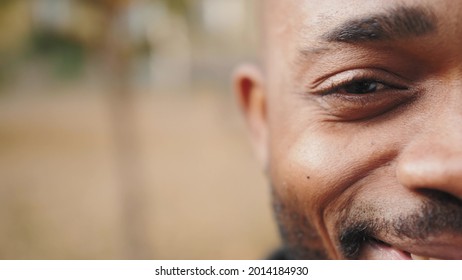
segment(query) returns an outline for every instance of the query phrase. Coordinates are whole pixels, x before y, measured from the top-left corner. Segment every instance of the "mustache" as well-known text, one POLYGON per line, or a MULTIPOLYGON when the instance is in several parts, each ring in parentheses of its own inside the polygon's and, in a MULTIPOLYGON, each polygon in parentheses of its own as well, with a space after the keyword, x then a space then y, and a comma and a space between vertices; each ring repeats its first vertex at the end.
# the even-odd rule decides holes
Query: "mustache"
POLYGON ((452 195, 438 191, 432 190, 420 190, 423 198, 421 204, 415 208, 412 212, 399 215, 393 218, 386 219, 382 212, 373 206, 365 203, 356 206, 352 206, 345 212, 346 216, 339 224, 338 240, 341 251, 346 259, 356 259, 364 242, 371 240, 380 233, 387 233, 403 239, 413 239, 424 240, 431 236, 435 236, 442 233, 448 232, 458 234, 462 234, 462 201, 452 195))

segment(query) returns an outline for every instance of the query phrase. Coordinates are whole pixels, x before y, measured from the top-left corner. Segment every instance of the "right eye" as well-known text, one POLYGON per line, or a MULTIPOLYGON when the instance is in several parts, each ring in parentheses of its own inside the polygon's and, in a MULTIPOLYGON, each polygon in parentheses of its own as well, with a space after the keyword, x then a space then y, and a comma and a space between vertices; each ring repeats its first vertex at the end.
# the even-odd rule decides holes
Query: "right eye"
POLYGON ((356 69, 337 74, 326 80, 320 86, 320 90, 311 94, 321 95, 323 107, 328 110, 330 114, 346 121, 365 119, 374 117, 389 111, 410 99, 416 91, 410 89, 405 81, 397 76, 383 70, 371 69, 356 69))
POLYGON ((389 86, 384 85, 384 84, 374 80, 361 80, 357 81, 354 81, 347 84, 343 86, 338 87, 337 93, 338 92, 339 93, 344 92, 350 94, 369 94, 386 88, 389 86))

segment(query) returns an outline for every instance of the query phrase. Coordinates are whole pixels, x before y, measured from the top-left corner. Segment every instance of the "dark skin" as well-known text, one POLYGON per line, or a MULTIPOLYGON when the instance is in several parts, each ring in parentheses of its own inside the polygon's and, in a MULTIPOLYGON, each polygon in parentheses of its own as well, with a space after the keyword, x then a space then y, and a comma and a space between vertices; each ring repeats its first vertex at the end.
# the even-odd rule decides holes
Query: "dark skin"
POLYGON ((419 1, 415 0, 393 1, 352 1, 264 0, 262 8, 264 33, 262 66, 242 65, 235 74, 236 93, 247 121, 255 149, 271 184, 276 216, 288 254, 291 258, 370 259, 462 259, 462 1, 419 1))

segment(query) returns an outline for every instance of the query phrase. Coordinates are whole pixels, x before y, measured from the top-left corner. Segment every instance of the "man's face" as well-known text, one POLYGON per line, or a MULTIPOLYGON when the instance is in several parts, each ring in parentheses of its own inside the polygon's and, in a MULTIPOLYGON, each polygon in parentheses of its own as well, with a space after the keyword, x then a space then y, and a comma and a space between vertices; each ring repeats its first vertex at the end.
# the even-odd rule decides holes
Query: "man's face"
POLYGON ((250 126, 259 157, 265 165, 272 187, 276 216, 288 250, 293 258, 405 259, 422 258, 462 259, 462 1, 445 0, 355 1, 326 0, 322 1, 295 0, 281 1, 266 0, 264 16, 264 64, 261 75, 255 70, 243 69, 237 76, 237 91, 250 126))

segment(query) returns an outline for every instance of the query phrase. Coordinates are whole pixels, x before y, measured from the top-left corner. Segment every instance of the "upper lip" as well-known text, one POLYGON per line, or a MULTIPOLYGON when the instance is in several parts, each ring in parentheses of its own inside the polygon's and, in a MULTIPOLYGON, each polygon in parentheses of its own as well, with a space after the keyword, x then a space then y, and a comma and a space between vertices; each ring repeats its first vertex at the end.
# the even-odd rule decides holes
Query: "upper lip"
POLYGON ((378 236, 373 238, 388 245, 398 250, 415 255, 438 259, 455 259, 462 260, 462 235, 457 234, 444 233, 436 236, 432 236, 422 239, 414 239, 400 238, 392 236, 378 236))

